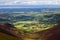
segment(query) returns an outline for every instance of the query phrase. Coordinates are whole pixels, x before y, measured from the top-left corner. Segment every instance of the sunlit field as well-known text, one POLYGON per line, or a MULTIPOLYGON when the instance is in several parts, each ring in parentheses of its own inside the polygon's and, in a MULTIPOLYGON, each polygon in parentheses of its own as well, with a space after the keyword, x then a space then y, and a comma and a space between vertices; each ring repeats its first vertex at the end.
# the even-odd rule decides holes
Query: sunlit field
POLYGON ((14 24, 14 25, 17 29, 22 30, 29 32, 36 32, 44 30, 51 28, 56 25, 58 24, 40 24, 39 22, 33 21, 20 21, 15 23, 14 24))

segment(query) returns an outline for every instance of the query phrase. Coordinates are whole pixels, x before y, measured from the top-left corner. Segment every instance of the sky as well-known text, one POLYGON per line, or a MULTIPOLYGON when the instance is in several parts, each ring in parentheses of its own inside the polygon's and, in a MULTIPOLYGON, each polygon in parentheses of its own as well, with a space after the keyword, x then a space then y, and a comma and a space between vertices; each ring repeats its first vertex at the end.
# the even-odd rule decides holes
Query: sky
POLYGON ((0 0, 0 5, 60 5, 60 0, 0 0))

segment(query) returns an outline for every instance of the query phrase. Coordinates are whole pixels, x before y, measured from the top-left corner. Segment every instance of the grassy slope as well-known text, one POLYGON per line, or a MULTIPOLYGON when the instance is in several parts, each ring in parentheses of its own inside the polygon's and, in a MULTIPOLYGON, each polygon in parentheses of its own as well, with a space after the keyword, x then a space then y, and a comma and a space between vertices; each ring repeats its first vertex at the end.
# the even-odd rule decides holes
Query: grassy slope
POLYGON ((0 33, 0 40, 18 40, 18 39, 9 35, 2 33, 0 33))

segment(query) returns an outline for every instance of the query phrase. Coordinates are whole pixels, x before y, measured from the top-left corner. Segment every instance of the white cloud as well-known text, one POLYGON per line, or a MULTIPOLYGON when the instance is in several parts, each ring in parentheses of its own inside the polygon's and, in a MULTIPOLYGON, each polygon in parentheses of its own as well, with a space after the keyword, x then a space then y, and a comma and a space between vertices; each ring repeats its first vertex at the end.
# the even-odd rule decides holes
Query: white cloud
POLYGON ((44 0, 46 1, 41 0, 39 1, 25 1, 21 3, 23 4, 30 5, 34 5, 39 4, 37 5, 48 4, 52 4, 53 6, 53 4, 57 5, 55 4, 59 5, 60 3, 60 1, 58 0, 44 0))
POLYGON ((28 5, 36 5, 47 4, 58 4, 56 5, 60 4, 60 0, 1 0, 0 2, 0 6, 1 4, 4 5, 17 5, 15 4, 19 5, 23 4, 28 5))
POLYGON ((23 4, 29 5, 38 4, 37 1, 27 1, 23 2, 23 4))

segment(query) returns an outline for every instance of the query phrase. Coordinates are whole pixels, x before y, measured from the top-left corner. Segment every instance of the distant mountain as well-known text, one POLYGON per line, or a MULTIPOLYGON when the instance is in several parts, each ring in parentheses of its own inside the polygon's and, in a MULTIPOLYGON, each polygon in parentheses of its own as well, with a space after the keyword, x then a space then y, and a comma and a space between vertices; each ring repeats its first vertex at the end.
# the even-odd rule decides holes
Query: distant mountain
POLYGON ((0 5, 0 8, 60 8, 60 5, 0 5))
POLYGON ((0 12, 6 12, 10 13, 15 12, 39 12, 50 11, 60 11, 60 8, 12 8, 14 7, 10 8, 6 7, 8 8, 0 8, 0 12))
POLYGON ((48 11, 60 11, 60 5, 0 5, 0 12, 33 12, 31 11, 35 12, 48 11))

